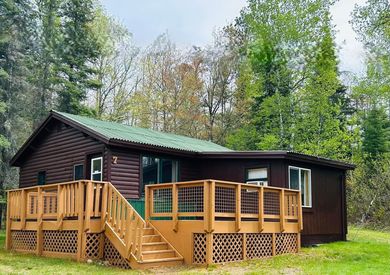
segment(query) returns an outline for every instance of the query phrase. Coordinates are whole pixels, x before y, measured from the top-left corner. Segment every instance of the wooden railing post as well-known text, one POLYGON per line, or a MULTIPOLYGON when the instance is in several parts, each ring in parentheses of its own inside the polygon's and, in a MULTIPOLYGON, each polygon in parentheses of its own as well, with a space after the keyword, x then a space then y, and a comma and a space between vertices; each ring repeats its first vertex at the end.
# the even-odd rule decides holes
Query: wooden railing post
POLYGON ((86 198, 85 209, 85 226, 84 231, 86 231, 90 230, 90 224, 93 206, 94 193, 92 181, 88 181, 87 184, 86 198))
POLYGON ((146 186, 145 184, 145 203, 144 201, 145 207, 145 221, 147 225, 149 224, 150 220, 150 200, 151 198, 150 193, 151 191, 147 184, 146 186))
POLYGON ((262 232, 264 229, 264 188, 262 185, 259 189, 258 194, 258 218, 259 228, 259 232, 262 232))
POLYGON ((282 189, 279 194, 280 194, 280 231, 283 232, 285 231, 285 198, 284 189, 282 189))
POLYGON ((204 209, 204 231, 210 233, 214 231, 215 217, 215 181, 205 181, 204 184, 204 203, 203 201, 204 209))
POLYGON ((58 184, 57 193, 57 228, 58 230, 62 230, 63 221, 64 215, 64 190, 63 186, 59 185, 58 184))
POLYGON ((6 250, 10 250, 11 248, 11 219, 10 215, 11 211, 10 200, 11 194, 9 193, 12 193, 8 191, 7 194, 7 205, 6 222, 6 240, 5 244, 6 250))
POLYGON ((21 202, 20 206, 21 210, 20 213, 21 225, 21 229, 24 230, 26 225, 26 190, 23 189, 21 193, 21 202))
POLYGON ((236 222, 236 230, 237 232, 241 230, 241 184, 237 184, 236 187, 236 208, 236 218, 235 216, 236 222))
POLYGON ((84 183, 85 182, 81 181, 78 184, 77 200, 78 202, 78 230, 77 251, 77 260, 79 261, 83 259, 84 257, 83 253, 84 229, 84 183))
POLYGON ((129 257, 131 253, 132 243, 132 239, 133 229, 132 229, 134 221, 133 220, 133 208, 127 208, 126 225, 125 246, 126 244, 127 253, 128 257, 129 257))
POLYGON ((137 247, 137 258, 138 260, 142 260, 142 245, 143 233, 143 229, 142 225, 140 226, 138 226, 137 229, 139 233, 138 232, 137 247))
POLYGON ((178 195, 177 186, 178 185, 174 184, 172 186, 172 213, 173 227, 173 231, 176 232, 178 231, 178 195))
POLYGON ((43 232, 42 228, 43 224, 43 201, 42 188, 38 186, 38 198, 37 217, 37 240, 36 253, 37 255, 41 255, 42 254, 43 246, 43 232))
POLYGON ((108 183, 105 182, 103 186, 102 194, 102 198, 101 215, 101 230, 104 230, 105 226, 105 224, 107 216, 107 211, 108 205, 107 207, 108 201, 108 183))
POLYGON ((302 203, 301 192, 298 192, 297 197, 298 195, 298 230, 300 233, 303 229, 303 222, 302 207, 302 203))

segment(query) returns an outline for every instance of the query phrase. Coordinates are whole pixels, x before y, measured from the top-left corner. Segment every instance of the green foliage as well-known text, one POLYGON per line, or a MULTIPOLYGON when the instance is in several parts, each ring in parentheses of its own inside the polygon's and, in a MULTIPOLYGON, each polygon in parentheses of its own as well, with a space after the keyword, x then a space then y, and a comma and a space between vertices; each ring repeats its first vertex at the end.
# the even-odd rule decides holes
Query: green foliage
POLYGON ((95 89, 100 87, 101 83, 95 79, 96 71, 92 65, 96 60, 101 50, 97 38, 97 34, 92 32, 92 24, 95 14, 94 5, 92 0, 67 0, 62 3, 60 8, 62 20, 61 29, 61 39, 59 43, 62 46, 58 49, 59 60, 55 67, 56 73, 56 80, 59 87, 58 92, 58 109, 69 113, 80 114, 87 114, 91 112, 81 102, 86 99, 87 94, 87 89, 95 89))
POLYGON ((383 109, 374 108, 368 112, 367 117, 363 121, 363 153, 368 160, 382 158, 385 154, 390 153, 390 119, 386 114, 383 109))

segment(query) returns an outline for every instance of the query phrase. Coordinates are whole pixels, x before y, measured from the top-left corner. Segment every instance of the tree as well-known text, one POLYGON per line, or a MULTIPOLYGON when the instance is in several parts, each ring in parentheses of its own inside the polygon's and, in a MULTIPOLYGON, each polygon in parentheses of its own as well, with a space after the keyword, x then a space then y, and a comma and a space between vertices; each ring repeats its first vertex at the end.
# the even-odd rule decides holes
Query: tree
POLYGON ((22 0, 16 1, 3 0, 0 4, 0 140, 0 182, 5 186, 15 186, 17 183, 17 172, 15 168, 10 168, 8 163, 16 151, 16 149, 27 137, 28 131, 31 127, 30 119, 32 100, 35 90, 29 81, 32 75, 32 60, 35 52, 33 52, 36 34, 36 13, 31 2, 22 0))
POLYGON ((62 19, 61 26, 61 39, 59 43, 61 46, 58 50, 59 61, 56 67, 56 74, 58 86, 58 110, 76 114, 81 113, 91 113, 82 103, 86 98, 88 89, 98 89, 102 85, 96 78, 96 71, 93 66, 97 59, 101 50, 97 41, 96 33, 92 32, 92 26, 95 15, 94 2, 91 0, 65 0, 61 6, 61 15, 62 19))
POLYGON ((48 110, 52 109, 54 104, 55 76, 55 67, 58 63, 58 50, 62 45, 59 44, 60 36, 61 19, 59 14, 60 2, 57 0, 42 0, 37 2, 38 11, 41 27, 38 32, 39 36, 39 40, 36 46, 36 54, 34 74, 34 85, 37 90, 37 95, 34 99, 33 121, 34 127, 37 127, 38 125, 47 115, 48 110))
POLYGON ((328 23, 329 8, 333 2, 320 0, 314 1, 265 1, 251 0, 236 21, 236 28, 241 35, 236 36, 242 45, 242 63, 240 67, 238 83, 238 90, 244 90, 249 102, 252 101, 244 127, 228 138, 230 145, 236 148, 233 142, 239 140, 235 135, 242 136, 243 132, 253 133, 249 143, 244 144, 240 143, 241 149, 282 149, 291 150, 296 148, 297 121, 300 110, 297 105, 300 99, 299 94, 305 87, 313 75, 314 66, 318 45, 317 41, 322 41, 324 26, 328 23))
POLYGON ((390 121, 383 109, 372 108, 367 115, 367 116, 363 121, 363 152, 367 159, 381 159, 385 154, 390 152, 390 121))
POLYGON ((137 65, 139 50, 134 44, 132 40, 132 35, 120 24, 113 19, 109 17, 99 8, 96 13, 92 30, 95 34, 98 40, 97 41, 100 46, 101 50, 94 66, 96 71, 97 79, 101 86, 96 89, 92 95, 94 99, 94 104, 93 108, 98 118, 105 118, 115 121, 124 121, 129 110, 126 106, 131 96, 134 92, 139 82, 137 65))
POLYGON ((350 153, 349 138, 345 123, 339 119, 341 114, 341 110, 338 102, 333 102, 337 92, 342 88, 338 75, 337 60, 334 40, 330 27, 330 21, 328 18, 328 25, 324 26, 322 38, 318 45, 311 73, 304 88, 300 91, 300 98, 297 102, 297 114, 299 112, 294 131, 295 140, 294 149, 305 153, 339 159, 347 159, 350 153))

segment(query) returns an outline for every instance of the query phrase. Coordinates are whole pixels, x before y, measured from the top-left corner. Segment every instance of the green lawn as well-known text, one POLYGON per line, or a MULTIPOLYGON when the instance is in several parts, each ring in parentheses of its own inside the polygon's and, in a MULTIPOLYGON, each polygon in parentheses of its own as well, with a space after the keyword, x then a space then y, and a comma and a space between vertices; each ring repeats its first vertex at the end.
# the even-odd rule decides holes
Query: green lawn
MULTIPOLYGON (((312 248, 303 248, 299 254, 278 256, 270 259, 254 260, 222 265, 214 265, 208 268, 190 267, 167 268, 150 271, 144 273, 159 272, 190 274, 206 273, 225 274, 336 274, 390 274, 390 233, 362 229, 358 229, 353 227, 349 229, 348 242, 340 242, 323 245, 312 248)), ((46 258, 7 252, 2 249, 0 251, 0 274, 7 274, 110 274, 127 273, 134 274, 138 273, 134 271, 127 271, 101 266, 94 264, 80 264, 73 261, 46 258)), ((0 244, 3 248, 4 237, 4 233, 0 235, 0 244)))

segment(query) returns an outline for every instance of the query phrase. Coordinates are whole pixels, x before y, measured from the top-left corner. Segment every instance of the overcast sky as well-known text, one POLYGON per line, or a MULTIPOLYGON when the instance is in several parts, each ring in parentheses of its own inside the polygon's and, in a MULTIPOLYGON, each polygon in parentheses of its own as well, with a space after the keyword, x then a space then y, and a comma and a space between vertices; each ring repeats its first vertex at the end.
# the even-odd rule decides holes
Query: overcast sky
MULTIPOLYGON (((246 4, 246 0, 130 0, 101 0, 108 13, 118 19, 126 26, 133 35, 135 43, 139 46, 148 46, 158 35, 167 31, 174 42, 180 47, 189 47, 193 45, 203 46, 211 42, 213 30, 220 28, 224 26, 238 16, 240 11, 246 4)), ((355 4, 361 4, 365 2, 364 0, 340 0, 332 9, 333 20, 337 31, 336 42, 340 49, 340 69, 343 71, 350 71, 356 73, 361 73, 363 69, 363 54, 362 45, 356 39, 356 35, 349 24, 350 14, 355 4)))

